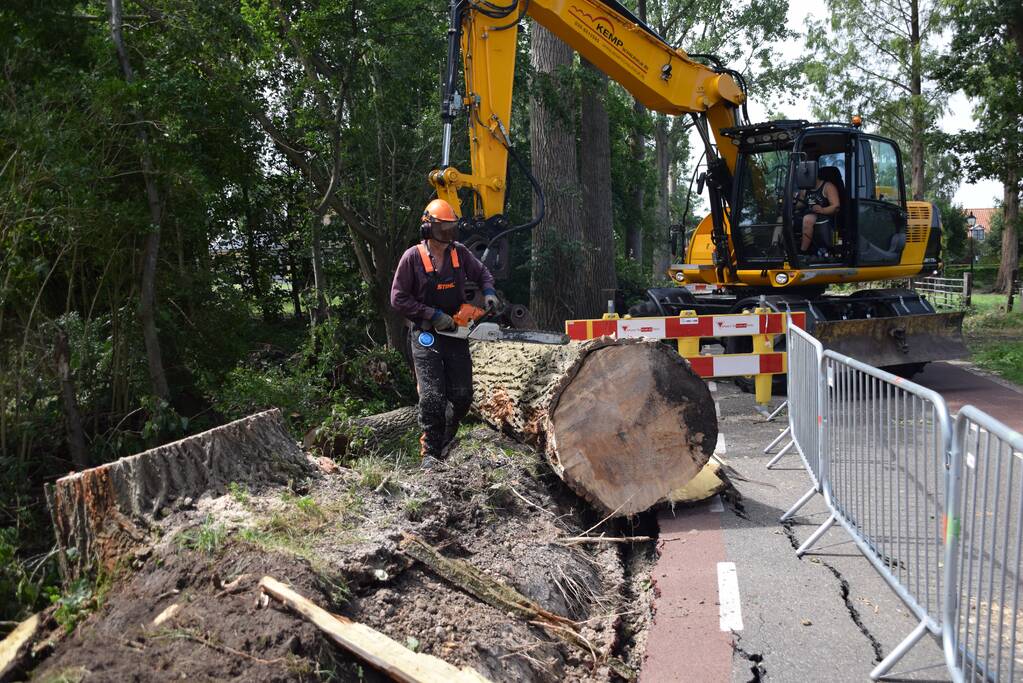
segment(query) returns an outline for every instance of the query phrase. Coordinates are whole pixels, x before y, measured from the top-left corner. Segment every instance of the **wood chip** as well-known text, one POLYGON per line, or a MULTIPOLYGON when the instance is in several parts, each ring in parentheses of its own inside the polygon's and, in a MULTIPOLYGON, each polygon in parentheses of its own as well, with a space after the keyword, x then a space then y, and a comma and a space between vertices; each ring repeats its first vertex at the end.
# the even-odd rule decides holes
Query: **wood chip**
POLYGON ((180 604, 174 603, 163 610, 153 621, 153 626, 159 626, 172 619, 177 615, 181 608, 180 604))

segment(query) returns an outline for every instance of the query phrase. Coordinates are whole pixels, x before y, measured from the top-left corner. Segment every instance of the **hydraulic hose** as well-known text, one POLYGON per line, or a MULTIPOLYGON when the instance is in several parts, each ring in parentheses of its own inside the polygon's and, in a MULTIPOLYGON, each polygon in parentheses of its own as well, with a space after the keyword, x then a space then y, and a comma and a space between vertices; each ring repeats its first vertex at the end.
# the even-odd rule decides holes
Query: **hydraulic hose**
POLYGON ((540 223, 545 214, 545 198, 542 188, 529 168, 514 149, 509 144, 506 148, 513 159, 526 175, 532 186, 538 202, 538 211, 536 216, 526 223, 508 228, 498 233, 489 240, 481 259, 485 266, 492 246, 495 242, 509 234, 523 230, 530 230, 540 223))

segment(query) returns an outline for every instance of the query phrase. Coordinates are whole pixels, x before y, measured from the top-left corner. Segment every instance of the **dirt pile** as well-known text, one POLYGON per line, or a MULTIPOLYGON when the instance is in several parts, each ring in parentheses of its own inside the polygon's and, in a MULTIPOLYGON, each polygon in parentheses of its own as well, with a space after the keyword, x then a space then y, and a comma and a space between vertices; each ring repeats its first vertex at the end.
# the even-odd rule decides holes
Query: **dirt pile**
MULTIPOLYGON (((159 522, 162 537, 151 551, 117 579, 100 608, 35 669, 34 679, 89 680, 380 680, 374 671, 326 641, 316 628, 275 603, 258 610, 256 585, 263 574, 278 578, 324 608, 377 629, 414 650, 429 653, 460 667, 469 665, 490 679, 508 681, 617 681, 629 666, 638 671, 642 635, 649 617, 649 590, 644 569, 653 545, 571 541, 601 521, 552 474, 534 452, 482 426, 465 432, 445 464, 427 472, 399 454, 368 456, 312 480, 258 490, 232 484, 226 496, 204 497, 159 522), (404 534, 412 534, 439 550, 443 557, 462 560, 499 584, 512 588, 550 612, 573 621, 577 646, 511 612, 490 606, 401 551, 404 534)), ((618 524, 589 532, 617 536, 640 532, 618 524)))

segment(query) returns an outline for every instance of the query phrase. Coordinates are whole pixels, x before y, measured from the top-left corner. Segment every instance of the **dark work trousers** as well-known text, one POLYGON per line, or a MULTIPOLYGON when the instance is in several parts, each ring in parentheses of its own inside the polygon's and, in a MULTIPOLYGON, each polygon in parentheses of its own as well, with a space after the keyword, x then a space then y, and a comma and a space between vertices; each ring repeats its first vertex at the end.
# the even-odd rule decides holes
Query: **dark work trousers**
POLYGON ((419 423, 423 430, 421 441, 423 456, 441 457, 442 450, 454 436, 461 421, 469 411, 472 397, 472 366, 468 341, 435 334, 432 347, 423 347, 418 340, 418 331, 412 331, 412 353, 419 396, 419 423), (447 419, 447 405, 450 401, 453 410, 451 420, 447 419))

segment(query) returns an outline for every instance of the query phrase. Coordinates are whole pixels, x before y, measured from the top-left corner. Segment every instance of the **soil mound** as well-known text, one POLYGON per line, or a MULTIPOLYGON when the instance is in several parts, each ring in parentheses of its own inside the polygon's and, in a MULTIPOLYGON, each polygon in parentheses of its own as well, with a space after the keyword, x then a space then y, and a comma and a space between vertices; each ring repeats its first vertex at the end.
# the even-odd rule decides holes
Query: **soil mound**
POLYGON ((160 541, 130 569, 123 569, 99 608, 34 671, 34 680, 244 680, 248 681, 383 680, 375 671, 327 641, 315 627, 274 602, 257 610, 257 583, 263 575, 273 576, 324 608, 370 626, 414 650, 435 655, 458 667, 469 666, 495 681, 609 681, 639 668, 637 647, 649 617, 649 583, 644 569, 653 543, 623 544, 572 540, 581 535, 641 533, 616 520, 590 531, 601 520, 552 473, 534 451, 481 426, 464 432, 444 463, 426 472, 400 453, 364 455, 333 473, 260 490, 231 484, 226 495, 204 497, 159 522, 160 541), (574 622, 575 644, 515 614, 484 603, 469 590, 443 579, 400 549, 405 533, 423 539, 445 557, 464 561, 495 583, 517 591, 547 611, 574 622))

